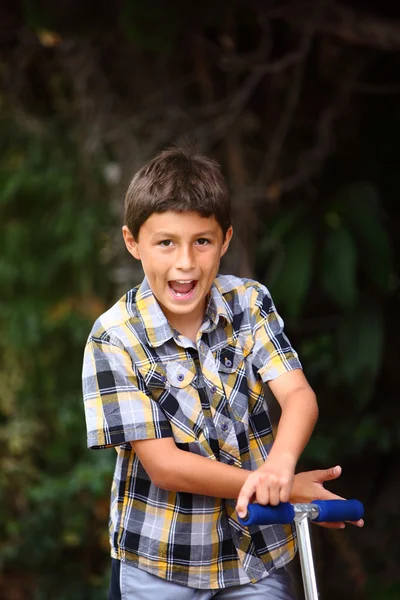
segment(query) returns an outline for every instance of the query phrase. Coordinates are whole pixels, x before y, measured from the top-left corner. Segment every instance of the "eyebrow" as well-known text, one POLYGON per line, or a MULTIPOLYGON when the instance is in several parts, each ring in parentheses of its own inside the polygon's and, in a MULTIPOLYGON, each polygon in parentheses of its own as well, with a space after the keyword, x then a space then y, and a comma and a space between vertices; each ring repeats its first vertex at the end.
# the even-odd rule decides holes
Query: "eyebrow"
MULTIPOLYGON (((163 237, 169 238, 170 237, 174 237, 180 233, 174 233, 166 231, 158 231, 154 233, 154 237, 158 236, 163 237)), ((195 234, 193 237, 198 238, 216 235, 214 234, 216 233, 211 230, 205 230, 207 231, 202 231, 195 234)))

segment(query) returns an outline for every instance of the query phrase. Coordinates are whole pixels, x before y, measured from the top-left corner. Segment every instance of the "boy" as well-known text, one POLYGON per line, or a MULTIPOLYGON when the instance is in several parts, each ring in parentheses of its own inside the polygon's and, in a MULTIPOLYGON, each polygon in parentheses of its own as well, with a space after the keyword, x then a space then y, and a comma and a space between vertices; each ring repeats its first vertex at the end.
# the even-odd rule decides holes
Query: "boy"
POLYGON ((126 194, 123 236, 128 251, 141 262, 146 278, 96 321, 85 349, 83 384, 89 448, 116 447, 118 453, 111 495, 110 537, 113 561, 110 600, 164 598, 205 600, 211 598, 267 598, 287 600, 293 597, 285 566, 295 555, 295 537, 291 526, 254 527, 247 529, 239 524, 237 515, 245 515, 249 500, 264 504, 290 500, 309 501, 321 494, 323 478, 316 481, 314 474, 294 476, 296 463, 313 430, 318 411, 315 396, 302 372, 300 363, 283 332, 283 325, 266 288, 254 281, 217 275, 221 258, 227 250, 232 234, 229 191, 215 162, 189 149, 172 148, 161 153, 135 175, 126 194), (261 382, 267 383, 283 410, 274 444, 261 382))

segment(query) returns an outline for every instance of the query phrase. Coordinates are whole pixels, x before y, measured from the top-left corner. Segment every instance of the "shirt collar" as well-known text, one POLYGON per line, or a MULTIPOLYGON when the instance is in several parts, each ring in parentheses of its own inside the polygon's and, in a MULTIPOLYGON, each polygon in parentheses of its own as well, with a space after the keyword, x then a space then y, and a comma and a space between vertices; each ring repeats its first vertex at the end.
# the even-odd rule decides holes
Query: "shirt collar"
MULTIPOLYGON (((138 316, 142 321, 149 344, 153 347, 159 347, 174 336, 173 331, 168 321, 150 287, 145 277, 137 291, 135 300, 138 316)), ((210 291, 208 304, 206 311, 206 315, 213 324, 217 327, 220 317, 224 317, 228 322, 232 322, 233 316, 220 290, 217 279, 213 283, 210 291)))
POLYGON ((208 304, 206 311, 206 315, 210 320, 213 324, 217 325, 220 317, 224 317, 228 322, 232 322, 233 317, 232 313, 223 296, 217 278, 213 284, 210 291, 208 304))
POLYGON ((142 321, 149 344, 153 347, 158 347, 173 337, 173 332, 169 323, 150 287, 145 277, 137 291, 135 301, 138 315, 142 321))

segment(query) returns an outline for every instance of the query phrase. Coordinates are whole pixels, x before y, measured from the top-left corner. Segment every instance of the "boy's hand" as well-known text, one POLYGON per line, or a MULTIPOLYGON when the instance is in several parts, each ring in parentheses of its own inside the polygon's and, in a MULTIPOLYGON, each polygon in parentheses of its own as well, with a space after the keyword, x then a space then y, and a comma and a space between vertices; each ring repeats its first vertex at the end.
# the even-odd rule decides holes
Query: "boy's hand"
POLYGON ((272 459, 269 457, 261 467, 248 476, 238 496, 236 510, 240 518, 245 518, 247 513, 247 507, 250 502, 256 502, 262 505, 276 505, 280 502, 288 502, 294 478, 294 465, 289 461, 282 459, 272 459))
MULTIPOLYGON (((324 500, 343 499, 342 497, 335 494, 323 487, 325 482, 337 479, 341 474, 342 470, 340 466, 336 466, 329 469, 316 470, 299 473, 295 476, 294 482, 291 493, 290 502, 309 503, 315 500, 324 500)), ((334 523, 330 522, 328 523, 316 523, 319 525, 327 528, 338 529, 343 529, 346 524, 342 522, 334 523)), ((351 523, 359 528, 364 526, 364 519, 351 523)))

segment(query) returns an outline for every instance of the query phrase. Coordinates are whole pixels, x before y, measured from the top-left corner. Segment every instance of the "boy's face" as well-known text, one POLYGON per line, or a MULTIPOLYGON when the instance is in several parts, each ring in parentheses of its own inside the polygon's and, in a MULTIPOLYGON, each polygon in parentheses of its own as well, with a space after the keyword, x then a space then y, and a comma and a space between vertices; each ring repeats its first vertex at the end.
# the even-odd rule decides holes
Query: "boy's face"
POLYGON ((221 228, 214 217, 206 218, 195 212, 180 213, 169 211, 162 213, 153 213, 140 228, 138 239, 134 239, 126 226, 123 227, 124 240, 128 250, 136 259, 140 260, 148 282, 164 313, 173 327, 180 331, 180 326, 188 328, 191 324, 200 326, 206 307, 206 297, 218 272, 221 257, 225 254, 232 236, 232 227, 228 231, 224 240, 221 228))

